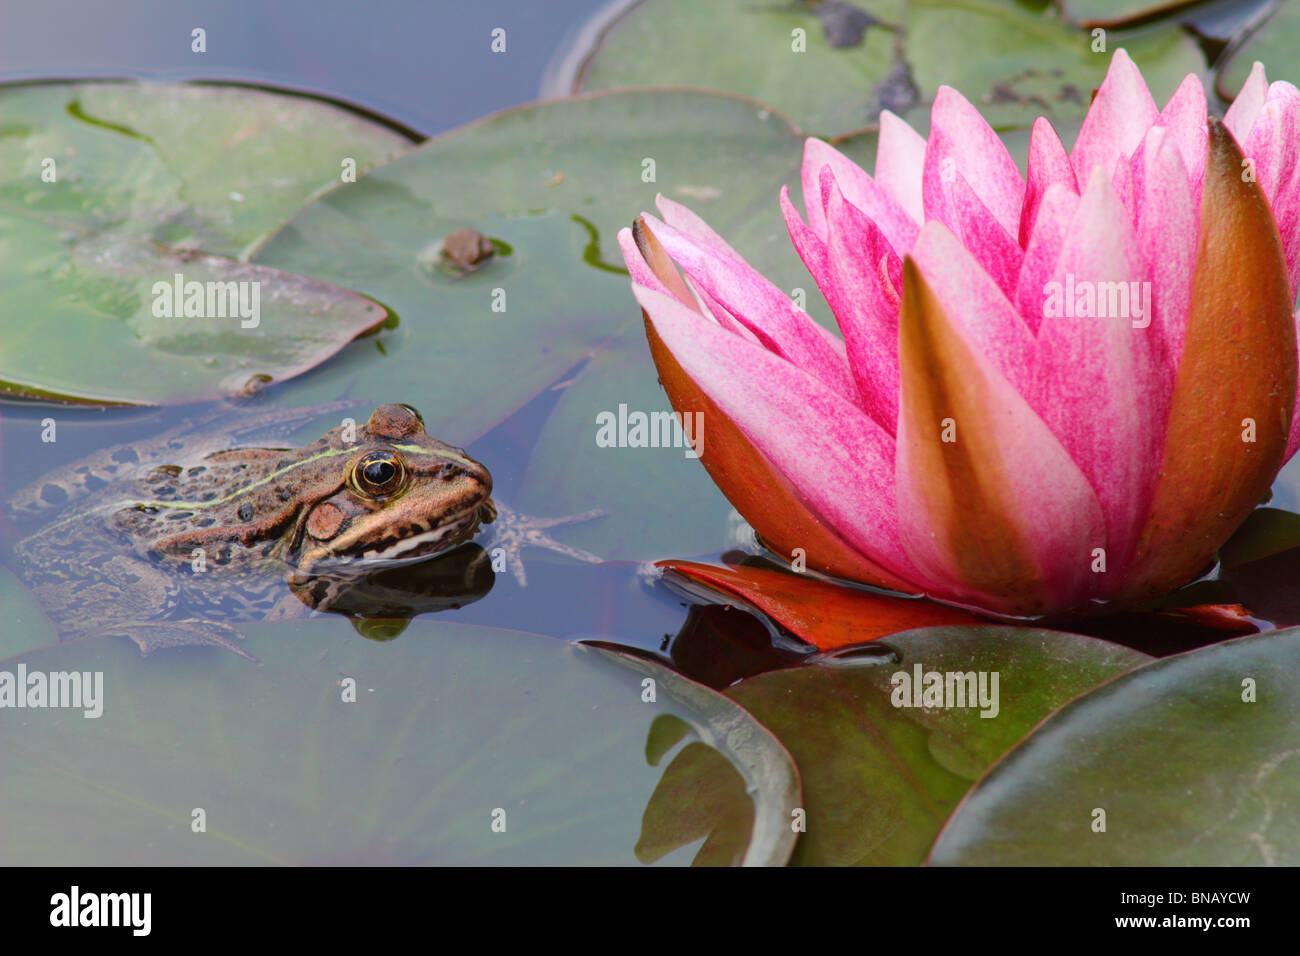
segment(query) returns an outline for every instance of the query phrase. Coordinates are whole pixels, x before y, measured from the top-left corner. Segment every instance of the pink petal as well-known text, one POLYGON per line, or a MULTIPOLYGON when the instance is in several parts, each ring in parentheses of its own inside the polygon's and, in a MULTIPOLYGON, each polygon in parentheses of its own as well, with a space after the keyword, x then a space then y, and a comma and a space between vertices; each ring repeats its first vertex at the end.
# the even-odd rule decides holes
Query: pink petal
POLYGON ((924 221, 924 209, 922 197, 922 176, 925 158, 926 142, 909 124, 888 110, 883 110, 879 119, 880 128, 875 167, 875 180, 907 213, 918 226, 924 221))
POLYGON ((1053 280, 1058 259, 1076 213, 1080 199, 1072 187, 1053 182, 1048 188, 1039 205, 1039 211, 1026 249, 1016 290, 1015 303, 1020 314, 1034 333, 1038 333, 1042 320, 1046 283, 1053 280))
POLYGON ((1203 173, 1208 142, 1206 98, 1202 84, 1196 75, 1190 73, 1182 82, 1161 113, 1160 122, 1167 127, 1177 145, 1190 180, 1196 186, 1195 193, 1199 202, 1199 186, 1203 173))
POLYGON ((779 289, 737 256, 705 248, 682 232, 647 215, 642 218, 670 256, 697 285, 737 320, 754 332, 767 348, 823 381, 831 389, 851 400, 857 399, 857 390, 841 345, 822 330, 779 289))
POLYGON ((706 291, 688 279, 686 283, 702 307, 701 312, 707 317, 711 318, 721 327, 756 345, 767 348, 755 333, 737 319, 706 291))
POLYGON ((828 279, 823 291, 841 329, 863 409, 890 435, 894 433, 897 419, 899 371, 897 361, 898 302, 901 289, 901 263, 879 228, 860 210, 845 199, 828 170, 823 181, 828 192, 827 213, 829 218, 828 253, 828 279))
POLYGON ((1017 279, 1023 258, 1023 252, 1014 234, 1008 233, 979 198, 964 176, 959 173, 949 189, 951 215, 955 221, 955 231, 967 249, 973 252, 987 273, 1008 297, 1014 295, 1017 279))
POLYGON ((940 223, 931 221, 923 228, 912 255, 931 286, 934 294, 953 321, 965 324, 961 330, 963 336, 984 355, 992 368, 1023 394, 1030 381, 1031 360, 1034 352, 1034 337, 1025 321, 977 260, 948 229, 940 223))
POLYGON ((1120 48, 1113 56, 1106 77, 1086 115, 1071 155, 1077 182, 1088 183, 1094 168, 1102 168, 1108 177, 1113 174, 1117 162, 1134 151, 1148 128, 1159 116, 1155 103, 1138 69, 1124 50, 1120 48))
POLYGON ((1245 83, 1224 116, 1224 124, 1239 143, 1243 143, 1267 97, 1269 88, 1264 65, 1256 60, 1245 83))
POLYGON ((825 241, 827 228, 820 184, 822 167, 829 166, 845 198, 875 222, 885 234, 894 250, 901 256, 914 243, 918 225, 897 202, 861 168, 823 141, 811 138, 806 141, 801 173, 805 208, 809 226, 825 241))
POLYGON ((698 245, 716 255, 724 256, 743 262, 743 257, 733 248, 700 217, 687 207, 661 194, 656 194, 656 206, 663 217, 663 221, 690 238, 698 245))
POLYGON ((1138 244, 1147 262, 1155 293, 1151 330, 1155 335, 1156 354, 1162 370, 1160 395, 1167 401, 1183 349, 1190 306, 1193 273, 1199 244, 1199 185, 1194 189, 1190 182, 1179 144, 1171 130, 1153 126, 1130 162, 1134 210, 1129 216, 1136 230, 1138 244))
POLYGON ((1020 245, 1027 249, 1039 207, 1048 189, 1055 185, 1066 187, 1077 195, 1078 187, 1070 159, 1054 128, 1046 118, 1040 116, 1034 122, 1031 132, 1027 168, 1027 182, 1018 235, 1020 245))
MULTIPOLYGON (((1111 176, 1111 185, 1131 221, 1137 214, 1137 204, 1136 187, 1134 181, 1134 169, 1137 154, 1142 148, 1140 144, 1132 158, 1122 158, 1115 167, 1111 176)), ((1163 127, 1153 126, 1152 129, 1159 129, 1164 133, 1163 127)))
MULTIPOLYGON (((782 186, 780 193, 780 204, 790 238, 807 270, 822 288, 828 272, 828 265, 825 241, 802 219, 790 199, 788 186, 782 186)), ((819 198, 818 205, 822 205, 819 198)))
POLYGON ((631 229, 626 227, 618 232, 617 239, 631 278, 632 282, 664 294, 669 294, 667 287, 655 274, 646 261, 636 243, 631 229))
POLYGON ((1271 87, 1245 139, 1237 138, 1245 156, 1252 161, 1257 181, 1269 200, 1279 231, 1286 260, 1293 300, 1300 285, 1300 91, 1290 83, 1276 82, 1271 87))
MULTIPOLYGON (((755 344, 760 344, 757 336, 737 320, 705 292, 681 277, 670 260, 660 266, 666 271, 671 270, 666 276, 674 291, 670 292, 668 287, 657 272, 650 266, 637 243, 633 230, 626 228, 619 232, 617 238, 634 285, 640 285, 663 294, 671 294, 687 307, 716 322, 721 326, 755 344)), ((647 229, 645 234, 652 241, 656 241, 647 229)))
POLYGON ((961 94, 949 87, 941 86, 932 107, 931 132, 927 144, 923 174, 923 198, 926 217, 937 219, 954 228, 948 187, 961 175, 974 188, 977 196, 1010 236, 1018 235, 1025 181, 1002 141, 979 113, 961 94))
MULTIPOLYGON (((656 264, 651 264, 638 246, 633 229, 624 227, 616 236, 633 283, 640 284, 660 292, 673 295, 690 308, 696 307, 693 297, 674 265, 659 245, 651 251, 651 256, 658 255, 661 260, 656 264)), ((654 243, 653 237, 649 237, 650 242, 654 243)))
POLYGON ((669 351, 685 371, 800 494, 825 523, 866 557, 902 578, 915 581, 915 573, 898 540, 893 469, 894 440, 870 418, 812 376, 766 350, 751 345, 705 321, 672 298, 638 285, 632 289, 669 351))
MULTIPOLYGON (((1008 613, 1037 613, 1078 603, 1097 586, 1089 565, 1093 548, 1103 546, 1105 531, 1096 496, 1080 470, 1015 387, 1009 383, 970 332, 979 327, 984 316, 971 308, 982 299, 979 288, 957 289, 949 305, 941 304, 942 316, 914 313, 920 277, 915 262, 906 265, 906 314, 900 322, 900 348, 905 366, 897 442, 897 482, 899 537, 914 565, 937 585, 926 592, 952 601, 1008 613), (952 410, 953 444, 942 445, 945 423, 931 418, 952 410), (980 548, 990 542, 998 551, 987 574, 980 548), (996 580, 1016 563, 1024 567, 1015 580, 996 580), (983 593, 978 579, 991 576, 998 593, 983 593), (1015 554, 1000 553, 1004 545, 1015 554)), ((931 294, 960 276, 933 277, 921 268, 931 294)), ((925 248, 931 229, 944 230, 940 224, 930 223, 917 246, 925 248)))
MULTIPOLYGON (((815 280, 824 297, 829 301, 835 287, 830 268, 826 245, 803 221, 789 198, 788 187, 783 186, 780 195, 781 208, 792 240, 806 267, 815 280)), ((820 325, 816 328, 830 339, 834 348, 841 354, 845 354, 845 342, 820 325)), ((898 260, 886 242, 884 246, 893 262, 898 265, 898 260)), ((833 183, 834 179, 828 170, 823 168, 824 178, 833 183)), ((892 421, 889 426, 892 434, 892 421)))
POLYGON ((1107 569, 1116 578, 1130 558, 1151 503, 1171 380, 1162 381, 1157 360, 1157 338, 1152 328, 1137 327, 1150 322, 1151 287, 1147 263, 1125 211, 1104 173, 1097 171, 1089 183, 1068 231, 1052 277, 1062 295, 1045 300, 1029 401, 1094 488, 1105 520, 1107 569), (1128 283, 1127 292, 1147 301, 1140 318, 1134 301, 1126 310, 1122 299, 1112 303, 1104 290, 1116 283, 1128 283), (1097 295, 1092 313, 1067 315, 1083 303, 1069 297, 1088 283, 1097 295))

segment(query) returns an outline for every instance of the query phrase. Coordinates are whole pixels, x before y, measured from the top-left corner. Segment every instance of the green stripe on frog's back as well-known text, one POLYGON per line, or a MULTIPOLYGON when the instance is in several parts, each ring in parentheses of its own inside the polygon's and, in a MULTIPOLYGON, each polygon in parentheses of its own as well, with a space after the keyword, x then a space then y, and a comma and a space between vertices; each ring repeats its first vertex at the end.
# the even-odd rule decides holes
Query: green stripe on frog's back
MULTIPOLYGON (((231 491, 224 497, 198 502, 143 501, 133 500, 128 504, 139 507, 194 511, 199 511, 226 503, 264 485, 270 484, 287 474, 328 458, 354 454, 359 450, 360 446, 343 449, 330 449, 297 461, 285 467, 231 491)), ((439 451, 433 451, 421 445, 393 445, 394 449, 409 454, 428 455, 455 462, 470 470, 479 466, 465 456, 439 451)), ((128 502, 118 502, 118 507, 125 506, 128 502)))

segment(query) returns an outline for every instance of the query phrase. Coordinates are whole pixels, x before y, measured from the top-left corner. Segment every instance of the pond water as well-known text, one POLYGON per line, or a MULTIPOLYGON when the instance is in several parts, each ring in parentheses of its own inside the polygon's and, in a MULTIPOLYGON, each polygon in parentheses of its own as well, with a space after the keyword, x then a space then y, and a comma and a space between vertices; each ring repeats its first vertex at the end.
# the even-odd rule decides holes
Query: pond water
POLYGON ((545 3, 521 3, 514 0, 478 0, 474 3, 324 0, 307 5, 256 0, 200 0, 180 6, 161 0, 129 0, 106 7, 88 6, 75 0, 8 3, 0 13, 0 80, 125 76, 168 80, 225 79, 289 87, 350 101, 430 137, 495 111, 535 99, 549 63, 590 16, 609 0, 549 0, 545 3), (490 32, 497 27, 507 30, 507 53, 494 55, 489 49, 490 32), (198 26, 207 30, 207 53, 191 53, 191 31, 198 26))
MULTIPOLYGON (((736 754, 718 729, 738 719, 716 695, 703 702, 655 660, 716 689, 798 659, 805 648, 741 610, 691 605, 647 569, 648 558, 739 558, 725 502, 688 461, 681 494, 701 499, 713 533, 672 515, 641 515, 664 551, 593 565, 526 549, 527 586, 506 572, 406 626, 388 619, 353 626, 336 615, 242 627, 261 667, 212 648, 170 650, 142 659, 125 640, 37 650, 23 660, 107 674, 105 721, 14 719, 0 728, 11 761, 23 754, 21 790, 31 802, 29 843, 41 862, 81 862, 73 846, 96 846, 96 862, 206 862, 689 862, 708 828, 647 823, 664 756, 690 728, 740 770, 710 794, 749 805, 767 825, 785 813, 789 784, 779 747, 762 742, 736 754), (197 851, 184 843, 195 803, 213 813, 218 841, 197 851), (85 800, 78 831, 48 798, 67 783, 85 800), (147 780, 155 815, 104 796, 147 780), (505 807, 520 820, 517 843, 492 844, 496 811, 505 807), (639 658, 609 658, 569 643, 581 639, 635 649, 639 658), (646 673, 661 683, 662 709, 643 710, 646 673)), ((0 81, 90 77, 232 80, 295 89, 351 105, 416 136, 433 136, 538 96, 549 68, 605 0, 412 4, 326 1, 310 4, 129 2, 102 9, 56 1, 8 7, 0 16, 0 81), (487 44, 493 28, 506 29, 508 54, 494 55, 487 44), (206 30, 207 53, 191 53, 191 30, 206 30)), ((521 405, 502 400, 500 414, 446 415, 468 394, 484 397, 481 380, 506 382, 529 373, 532 354, 503 341, 501 362, 454 372, 439 340, 421 357, 410 331, 479 318, 460 309, 474 285, 418 274, 413 263, 407 285, 448 311, 404 307, 393 338, 358 340, 312 372, 273 387, 241 411, 215 406, 94 408, 0 401, 0 498, 101 448, 142 443, 190 419, 346 399, 368 403, 349 413, 362 422, 374 405, 403 401, 424 411, 435 437, 461 446, 490 469, 500 501, 543 518, 611 505, 635 510, 643 490, 671 499, 650 468, 643 488, 619 486, 608 498, 585 500, 565 487, 566 450, 572 449, 573 486, 591 489, 596 422, 586 411, 563 419, 591 424, 579 435, 547 431, 591 363, 602 363, 603 387, 633 368, 630 402, 646 401, 650 358, 641 339, 552 368, 543 339, 534 356, 549 374, 521 405), (399 393, 388 391, 384 341, 406 364, 399 393), (57 442, 40 440, 49 418, 57 422, 57 442), (409 372, 424 360, 432 371, 422 378, 409 372)), ((1078 628, 1157 656, 1222 639, 1223 634, 1187 621, 1140 615, 1082 624, 1078 628)), ((1294 575, 1290 557, 1258 578, 1207 593, 1207 602, 1251 597, 1262 627, 1300 622, 1289 596, 1294 575)), ((591 283, 621 283, 611 232, 628 219, 595 222, 565 208, 578 240, 555 257, 578 251, 591 283)), ((640 323, 631 295, 606 299, 567 289, 578 319, 555 334, 625 334, 640 323)), ((3 582, 9 613, 0 657, 38 647, 44 627, 11 576, 3 582)), ((499 217, 481 227, 522 250, 538 235, 554 238, 554 211, 499 217)), ((1300 457, 1277 479, 1274 507, 1300 508, 1300 457)), ((283 268, 313 239, 296 223, 270 245, 283 268)), ((309 443, 340 419, 330 412, 292 431, 289 444, 309 443)), ((9 564, 16 539, 33 526, 4 522, 0 543, 9 564)), ((862 670, 903 659, 892 650, 853 661, 862 670)), ((556 538, 584 545, 583 530, 559 529, 556 538)), ((612 409, 609 390, 580 400, 612 409)), ((1025 731, 1043 715, 1025 713, 1025 731)), ((782 859, 777 840, 763 850, 782 859)))

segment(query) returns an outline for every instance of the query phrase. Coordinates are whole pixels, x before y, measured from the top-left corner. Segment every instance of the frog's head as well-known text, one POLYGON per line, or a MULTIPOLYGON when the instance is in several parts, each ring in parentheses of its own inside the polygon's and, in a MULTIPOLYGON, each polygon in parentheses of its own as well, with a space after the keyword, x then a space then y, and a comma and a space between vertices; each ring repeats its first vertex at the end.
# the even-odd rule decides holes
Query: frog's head
POLYGON ((316 501, 299 519, 300 541, 296 549, 298 570, 308 573, 328 568, 349 567, 360 570, 415 561, 463 541, 475 531, 481 519, 490 521, 492 480, 487 468, 460 450, 428 436, 420 413, 409 405, 395 404, 378 407, 350 443, 338 428, 321 442, 347 451, 336 465, 343 469, 334 492, 316 501))

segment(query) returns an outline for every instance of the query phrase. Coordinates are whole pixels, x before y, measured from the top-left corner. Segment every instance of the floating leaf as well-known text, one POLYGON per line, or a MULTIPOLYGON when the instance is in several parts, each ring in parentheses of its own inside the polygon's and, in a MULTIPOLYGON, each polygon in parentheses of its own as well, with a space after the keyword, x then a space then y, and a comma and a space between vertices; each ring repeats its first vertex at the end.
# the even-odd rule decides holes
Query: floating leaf
POLYGON ((312 197, 342 182, 348 158, 354 161, 357 175, 412 148, 409 139, 373 121, 314 97, 230 85, 93 82, 16 84, 0 87, 0 152, 7 178, 0 180, 0 206, 7 214, 24 208, 50 222, 86 228, 129 222, 134 231, 166 243, 238 258, 276 229, 312 197), (55 160, 56 183, 42 180, 46 157, 55 160))
POLYGON ((1219 96, 1229 101, 1238 95, 1255 61, 1264 62, 1270 82, 1282 80, 1300 84, 1300 72, 1295 55, 1296 44, 1300 39, 1300 5, 1280 0, 1252 23, 1249 29, 1226 53, 1217 66, 1216 89, 1219 96))
POLYGON ((778 737, 794 759, 802 779, 807 824, 791 862, 806 864, 912 865, 921 862, 947 816, 976 778, 1046 715, 1076 695, 1151 658, 1096 639, 1058 632, 1012 627, 938 627, 897 634, 868 646, 872 653, 829 658, 828 663, 765 673, 731 687, 725 692, 778 737), (983 718, 979 707, 897 708, 891 702, 893 674, 913 675, 917 665, 924 671, 998 674, 999 706, 996 718, 983 718))
POLYGON ((1300 861, 1300 699, 1294 691, 1300 676, 1300 629, 1287 629, 1224 642, 1152 663, 1090 692, 1052 716, 980 781, 959 807, 936 842, 929 861, 936 864, 1171 866, 1297 865, 1300 861))
POLYGON ((1174 12, 1204 2, 1204 0, 1056 0, 1056 5, 1067 20, 1075 24, 1086 27, 1113 27, 1174 12))
MULTIPOLYGON (((173 402, 246 394, 309 370, 388 318, 385 310, 368 299, 326 283, 258 265, 143 242, 115 231, 72 245, 65 263, 49 273, 10 275, 6 292, 18 301, 44 301, 24 319, 3 325, 0 371, 5 391, 34 396, 123 404, 173 402), (162 316, 155 314, 154 301, 165 301, 162 316), (185 315, 188 302, 202 315, 185 315)), ((7 237, 0 219, 0 246, 43 248, 54 257, 62 255, 61 240, 32 226, 7 237)))
POLYGON ((0 275, 8 318, 0 327, 0 391, 94 402, 159 403, 218 397, 294 375, 318 363, 385 318, 384 309, 354 294, 299 276, 252 268, 234 261, 308 199, 338 182, 349 161, 359 172, 406 149, 410 143, 387 128, 311 98, 244 88, 91 82, 0 87, 0 244, 0 275), (185 314, 184 304, 164 300, 154 284, 170 285, 180 273, 185 281, 204 282, 203 318, 185 314), (244 293, 245 315, 252 315, 254 286, 228 287, 227 282, 257 283, 259 326, 243 327, 227 298, 232 288, 244 293))
MULTIPOLYGON (((581 66, 570 87, 576 92, 654 84, 704 87, 742 93, 780 110, 807 133, 834 138, 874 123, 885 107, 925 129, 930 103, 941 84, 960 89, 996 127, 1025 126, 1042 113, 1057 123, 1081 118, 1110 58, 1093 52, 1090 34, 1011 0, 984 0, 975 4, 953 0, 863 0, 836 6, 856 8, 874 20, 856 42, 839 27, 828 31, 818 14, 826 4, 764 4, 741 0, 718 0, 705 4, 684 0, 643 0, 624 11, 599 34, 593 48, 570 58, 581 66)), ((1187 73, 1203 71, 1206 63, 1193 42, 1173 24, 1108 35, 1108 48, 1125 47, 1141 67, 1157 98, 1168 97, 1187 73)), ((839 9, 837 23, 847 15, 839 9)))
MULTIPOLYGON (((740 794, 731 812, 754 827, 733 833, 747 862, 781 864, 790 851, 789 806, 798 800, 797 776, 780 746, 732 702, 651 662, 516 631, 417 621, 395 642, 361 641, 342 620, 337 626, 249 625, 249 646, 265 664, 259 667, 223 651, 165 651, 143 658, 127 640, 102 639, 62 644, 8 659, 0 669, 11 673, 102 672, 102 715, 88 720, 81 709, 0 709, 0 777, 4 778, 6 815, 23 825, 7 827, 0 858, 7 865, 350 864, 632 864, 642 814, 660 773, 645 760, 646 736, 656 716, 672 715, 728 760, 754 792, 740 794), (646 676, 656 683, 656 701, 643 701, 646 676), (207 829, 191 829, 200 808, 207 829)), ((665 862, 690 862, 684 850, 665 862)))

